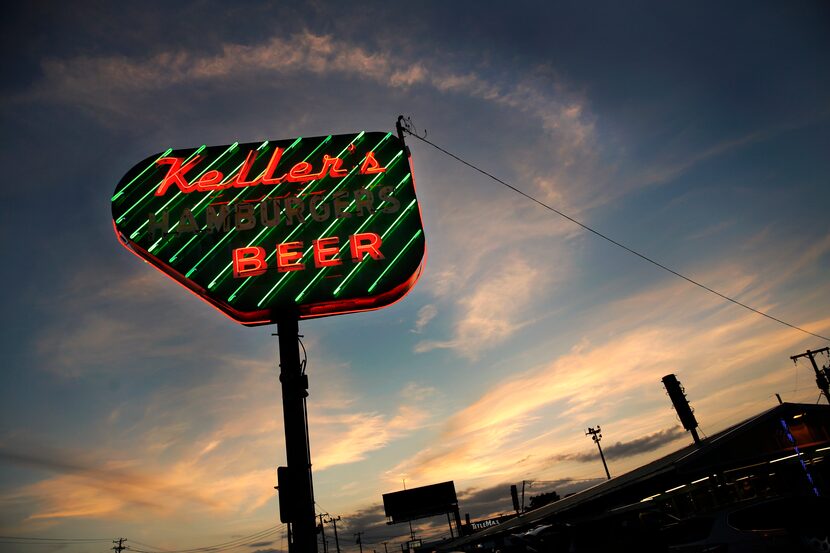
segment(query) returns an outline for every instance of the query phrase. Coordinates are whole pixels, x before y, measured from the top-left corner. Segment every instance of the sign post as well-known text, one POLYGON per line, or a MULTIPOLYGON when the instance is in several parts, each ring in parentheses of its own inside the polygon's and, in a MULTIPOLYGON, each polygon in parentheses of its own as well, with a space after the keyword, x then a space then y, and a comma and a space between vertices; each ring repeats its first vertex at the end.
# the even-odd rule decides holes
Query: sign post
MULTIPOLYGON (((290 486, 291 494, 290 500, 281 502, 281 519, 291 524, 292 535, 293 539, 288 542, 292 552, 316 552, 316 529, 310 451, 307 420, 306 399, 308 395, 308 378, 303 372, 303 367, 300 361, 298 323, 297 319, 289 316, 277 322, 280 364, 280 378, 283 400, 283 411, 288 478, 291 482, 280 482, 281 486, 290 486)), ((285 492, 280 488, 280 495, 285 492)))
POLYGON ((307 415, 308 377, 300 360, 298 320, 383 308, 402 298, 420 277, 425 257, 425 241, 409 155, 399 117, 396 136, 390 132, 370 132, 177 149, 171 148, 140 161, 122 177, 112 197, 113 226, 118 239, 126 248, 235 321, 247 326, 277 323, 287 465, 278 469, 280 518, 289 524, 289 552, 316 553, 317 544, 307 415))

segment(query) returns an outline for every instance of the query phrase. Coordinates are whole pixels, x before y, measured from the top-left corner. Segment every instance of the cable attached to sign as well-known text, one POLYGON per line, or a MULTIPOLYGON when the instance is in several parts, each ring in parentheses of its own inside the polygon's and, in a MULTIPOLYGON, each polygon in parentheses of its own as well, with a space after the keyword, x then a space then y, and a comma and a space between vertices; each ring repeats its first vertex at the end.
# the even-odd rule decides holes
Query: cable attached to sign
POLYGON ((821 339, 830 342, 830 338, 807 330, 752 307, 682 274, 598 231, 499 178, 426 139, 426 130, 423 137, 416 134, 410 118, 401 117, 398 122, 403 122, 402 130, 408 134, 429 145, 448 156, 480 173, 558 215, 577 225, 583 229, 640 258, 704 290, 736 305, 790 328, 821 339))

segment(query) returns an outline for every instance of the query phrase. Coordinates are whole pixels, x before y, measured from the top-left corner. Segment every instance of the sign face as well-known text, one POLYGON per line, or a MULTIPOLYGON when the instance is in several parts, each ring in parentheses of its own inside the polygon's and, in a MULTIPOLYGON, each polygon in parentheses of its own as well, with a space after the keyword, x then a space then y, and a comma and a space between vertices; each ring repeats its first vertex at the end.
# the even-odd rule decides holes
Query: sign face
POLYGON ((154 155, 135 165, 120 181, 111 200, 115 232, 123 245, 235 320, 246 325, 268 324, 283 318, 308 318, 380 308, 402 298, 419 278, 425 254, 425 240, 408 154, 402 141, 391 133, 364 133, 173 150, 154 155))
POLYGON ((459 507, 453 480, 441 483, 390 493, 382 495, 385 513, 391 523, 405 522, 436 515, 452 512, 459 507))

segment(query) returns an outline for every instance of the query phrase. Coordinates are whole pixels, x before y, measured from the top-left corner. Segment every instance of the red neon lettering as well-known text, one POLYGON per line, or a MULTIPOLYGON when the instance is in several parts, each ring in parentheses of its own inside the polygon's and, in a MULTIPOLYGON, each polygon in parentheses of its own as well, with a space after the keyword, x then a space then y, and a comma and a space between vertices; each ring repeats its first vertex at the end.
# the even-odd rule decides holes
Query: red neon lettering
POLYGON ((245 181, 257 157, 256 150, 250 150, 245 161, 233 183, 233 187, 239 187, 254 186, 258 184, 258 179, 254 179, 253 181, 245 181))
POLYGON ((373 260, 385 259, 384 255, 379 251, 382 244, 381 237, 375 233, 359 233, 350 236, 350 248, 353 262, 359 262, 363 260, 366 254, 369 254, 373 260))
MULTIPOLYGON (((319 172, 314 173, 312 164, 305 161, 297 162, 285 175, 274 177, 284 151, 282 148, 276 148, 271 157, 262 176, 258 178, 249 178, 257 157, 257 150, 250 150, 238 174, 232 181, 223 183, 224 174, 216 170, 208 171, 192 183, 188 182, 185 176, 202 158, 197 155, 185 165, 183 158, 171 157, 162 158, 156 163, 172 165, 167 174, 155 192, 156 196, 163 196, 174 183, 183 194, 195 191, 205 192, 225 189, 231 187, 244 187, 260 185, 275 185, 285 182, 302 183, 322 178, 327 175, 333 178, 344 178, 350 173, 342 167, 343 159, 325 154, 322 160, 322 166, 319 172)), ((386 168, 380 166, 372 152, 368 152, 359 170, 360 174, 371 175, 385 172, 386 168)))
POLYGON ((238 278, 256 276, 263 274, 267 268, 267 264, 265 260, 265 250, 261 247, 244 247, 242 248, 237 248, 233 250, 233 272, 234 278, 238 278))
MULTIPOLYGON (((342 159, 338 158, 331 158, 332 166, 329 175, 334 178, 340 178, 344 177, 348 174, 347 170, 341 168, 342 163, 342 159)), ((328 156, 324 156, 325 160, 328 156)))
POLYGON ((193 190, 193 185, 189 184, 183 176, 194 167, 200 161, 201 156, 197 155, 190 161, 183 166, 184 159, 175 157, 167 157, 157 160, 157 164, 170 164, 171 166, 167 174, 155 193, 156 197, 164 195, 169 187, 175 183, 181 192, 188 193, 193 190))
POLYGON ((278 270, 280 272, 284 272, 300 270, 304 270, 305 265, 299 262, 302 256, 303 243, 301 241, 278 244, 276 249, 278 270))
POLYGON ((323 157, 323 162, 322 169, 317 173, 310 173, 302 177, 301 180, 294 180, 294 182, 303 182, 311 180, 316 180, 324 177, 328 171, 329 175, 335 178, 342 178, 349 173, 345 170, 341 169, 342 160, 339 158, 333 158, 326 154, 323 157))
POLYGON ((201 191, 208 191, 222 188, 221 182, 224 177, 222 173, 217 170, 210 170, 192 183, 192 189, 185 192, 189 192, 193 189, 201 191))
POLYGON ((333 259, 333 256, 340 252, 337 246, 339 242, 339 237, 329 237, 313 241, 313 249, 314 253, 315 267, 320 268, 324 267, 342 265, 342 259, 333 259))
POLYGON ((312 167, 310 163, 302 161, 292 167, 288 174, 287 181, 290 182, 304 182, 308 180, 313 180, 310 174, 312 167))
POLYGON ((372 150, 366 154, 366 157, 360 168, 359 173, 362 174, 375 174, 382 173, 386 171, 386 167, 381 167, 377 161, 372 150))
POLYGON ((264 175, 260 182, 265 185, 275 185, 282 182, 286 175, 277 178, 273 178, 273 174, 281 158, 283 152, 282 148, 277 147, 267 165, 264 175))

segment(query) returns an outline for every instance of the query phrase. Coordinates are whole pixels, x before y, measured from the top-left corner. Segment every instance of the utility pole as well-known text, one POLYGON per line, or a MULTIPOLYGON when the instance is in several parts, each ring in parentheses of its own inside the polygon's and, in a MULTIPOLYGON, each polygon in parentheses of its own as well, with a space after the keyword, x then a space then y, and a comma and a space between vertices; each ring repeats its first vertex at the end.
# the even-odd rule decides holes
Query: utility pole
POLYGON ((339 541, 336 522, 342 519, 339 515, 335 518, 329 515, 329 519, 324 522, 330 522, 333 524, 336 549, 337 553, 340 553, 339 541))
MULTIPOLYGON (((280 521, 290 523, 291 537, 288 546, 289 553, 317 553, 315 515, 306 401, 308 394, 308 377, 305 373, 305 364, 301 362, 298 323, 297 314, 287 314, 277 322, 280 365, 280 379, 282 393, 287 467, 284 471, 289 490, 288 497, 281 499, 280 521), (282 506, 287 506, 288 512, 282 513, 282 506)), ((280 486, 281 498, 287 490, 280 486)))
POLYGON ((608 480, 612 479, 611 478, 610 474, 603 452, 601 448, 600 441, 602 437, 601 431, 601 427, 598 425, 595 429, 591 427, 586 431, 586 436, 591 435, 592 439, 597 445, 601 458, 608 480))
POLYGON ((356 544, 359 545, 360 551, 360 553, 363 553, 362 542, 361 536, 366 532, 358 532, 354 534, 355 538, 356 544))
POLYGON ((113 540, 113 543, 117 545, 115 545, 111 548, 117 553, 121 553, 127 547, 123 545, 123 542, 128 541, 124 538, 118 538, 118 540, 113 540))
POLYGON ((384 549, 385 553, 388 553, 387 541, 383 541, 385 542, 382 542, 384 546, 384 549))
MULTIPOLYGON (((323 553, 327 553, 327 541, 325 537, 324 526, 324 522, 323 520, 324 514, 323 513, 319 514, 319 515, 321 534, 323 546, 323 553)), ((327 512, 325 515, 328 515, 327 512)))
POLYGON ((828 374, 830 374, 830 365, 820 370, 815 360, 815 354, 824 353, 830 355, 830 347, 825 347, 818 350, 808 350, 804 353, 796 355, 790 357, 796 365, 799 358, 806 357, 810 360, 816 376, 816 384, 823 394, 826 400, 830 403, 830 382, 828 382, 828 374))

